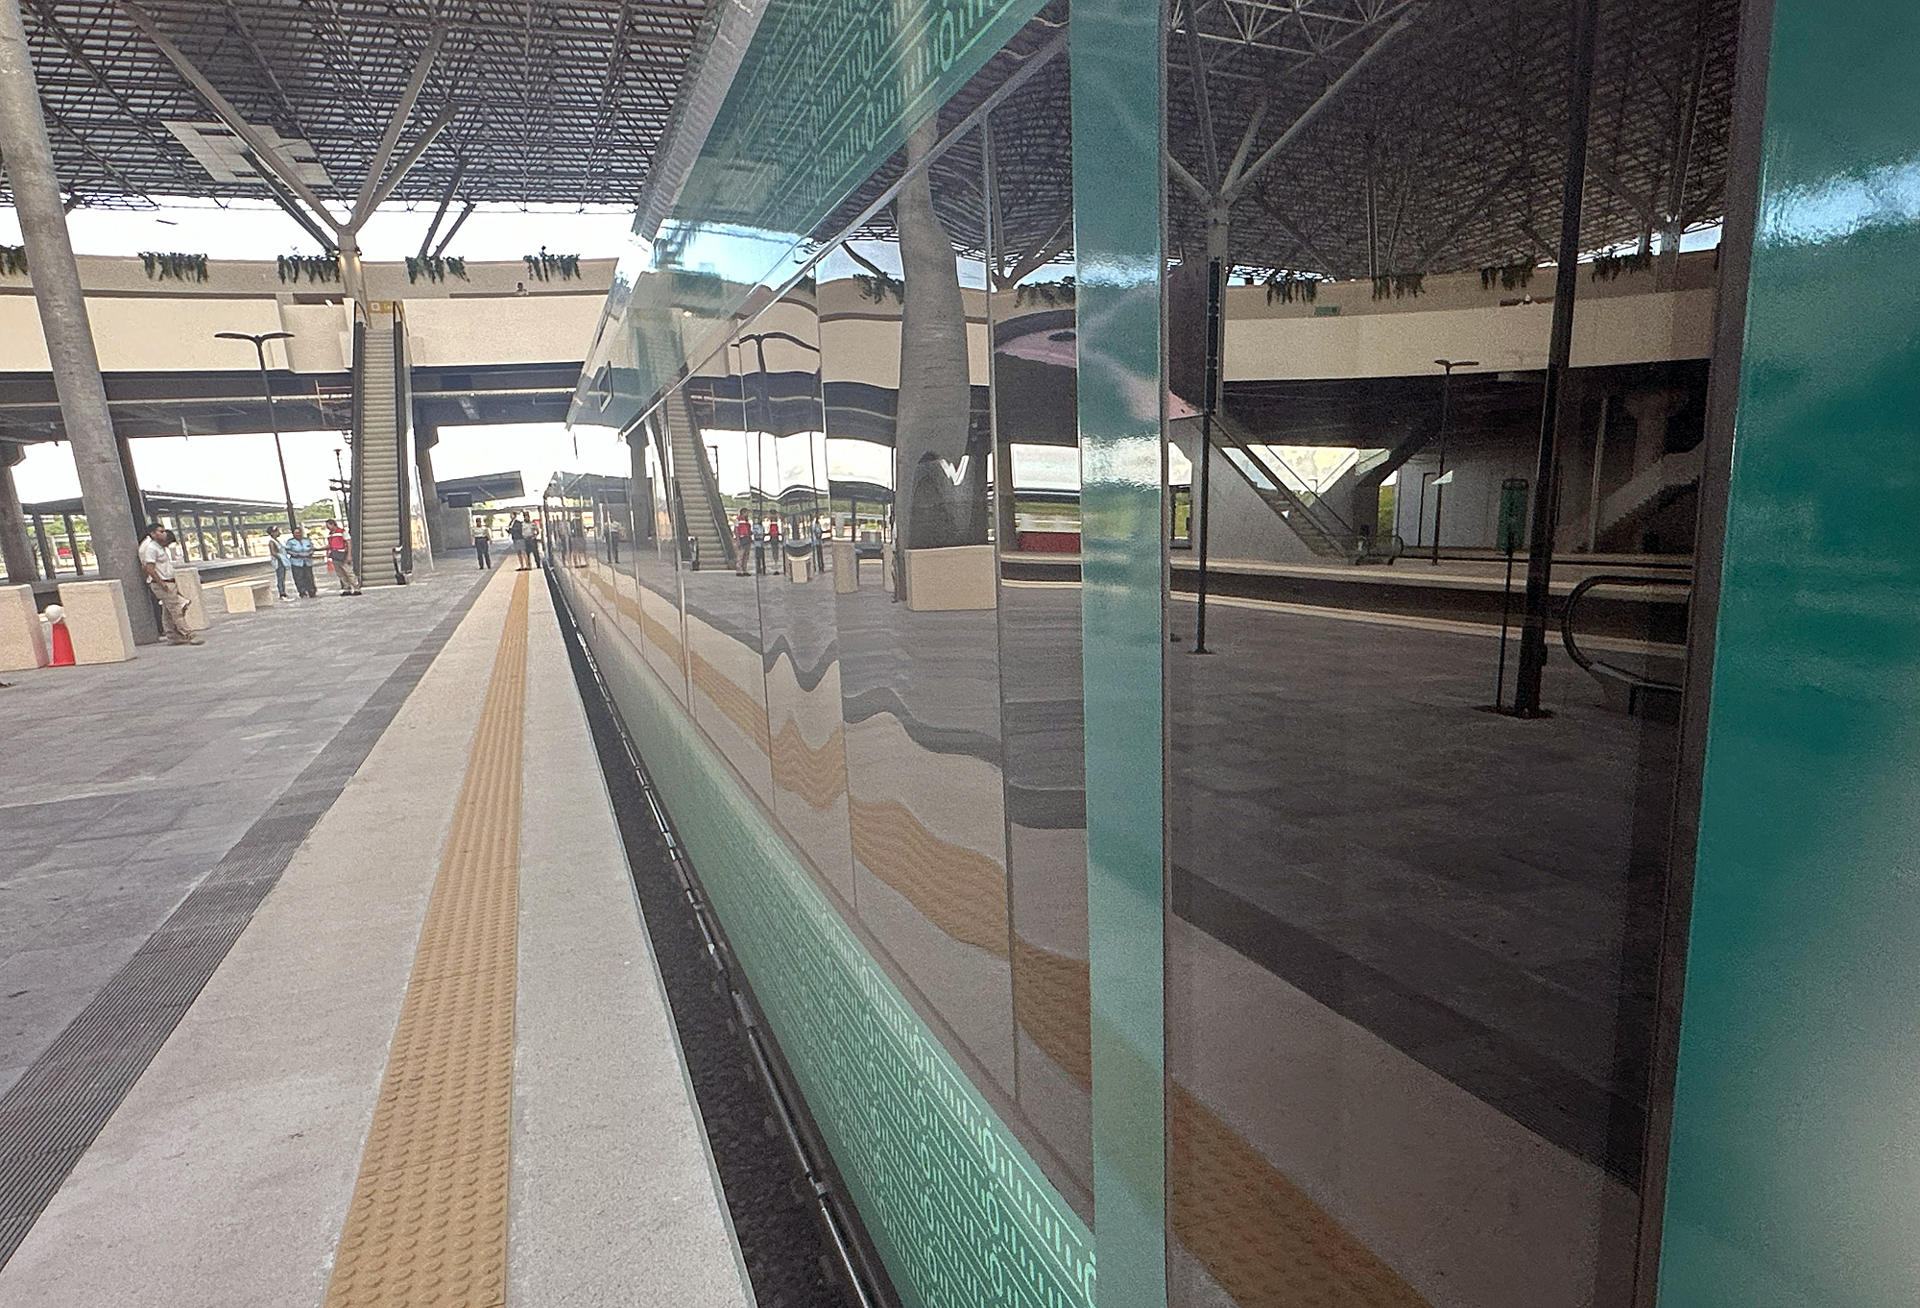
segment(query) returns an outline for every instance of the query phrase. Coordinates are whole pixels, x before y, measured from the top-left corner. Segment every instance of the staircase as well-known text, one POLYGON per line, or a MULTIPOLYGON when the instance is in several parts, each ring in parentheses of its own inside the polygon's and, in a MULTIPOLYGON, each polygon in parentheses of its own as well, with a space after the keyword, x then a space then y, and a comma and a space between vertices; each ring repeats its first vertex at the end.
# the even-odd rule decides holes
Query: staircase
POLYGON ((1597 523, 1596 538, 1604 537, 1633 518, 1659 507, 1680 490, 1697 482, 1702 474, 1704 445, 1696 445, 1692 450, 1665 454, 1638 471, 1625 483, 1601 501, 1597 523))
POLYGON ((683 386, 672 391, 664 403, 673 465, 673 489, 680 508, 682 530, 697 542, 699 566, 704 569, 731 567, 731 534, 723 504, 683 386))
POLYGON ((366 324, 356 378, 357 439, 355 457, 357 480, 355 506, 355 565, 364 585, 393 585, 392 553, 402 540, 402 484, 404 453, 400 448, 395 351, 397 324, 392 308, 375 305, 366 324))

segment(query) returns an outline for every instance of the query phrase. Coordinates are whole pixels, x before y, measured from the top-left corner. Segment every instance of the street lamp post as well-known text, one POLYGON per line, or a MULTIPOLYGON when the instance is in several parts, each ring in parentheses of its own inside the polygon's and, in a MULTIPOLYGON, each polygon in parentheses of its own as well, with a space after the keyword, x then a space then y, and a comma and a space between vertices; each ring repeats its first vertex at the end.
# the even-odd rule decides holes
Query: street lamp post
POLYGON ((1434 479, 1435 497, 1435 524, 1430 563, 1436 566, 1439 562, 1440 538, 1446 481, 1445 454, 1450 425, 1450 400, 1451 376, 1454 368, 1478 367, 1478 361, 1437 359, 1433 362, 1444 369, 1441 420, 1439 438, 1438 469, 1434 479))
POLYGON ((283 495, 289 533, 298 527, 288 479, 264 349, 265 343, 272 340, 293 339, 293 333, 282 331, 260 334, 229 332, 216 332, 216 338, 251 341, 255 347, 283 489, 283 495))

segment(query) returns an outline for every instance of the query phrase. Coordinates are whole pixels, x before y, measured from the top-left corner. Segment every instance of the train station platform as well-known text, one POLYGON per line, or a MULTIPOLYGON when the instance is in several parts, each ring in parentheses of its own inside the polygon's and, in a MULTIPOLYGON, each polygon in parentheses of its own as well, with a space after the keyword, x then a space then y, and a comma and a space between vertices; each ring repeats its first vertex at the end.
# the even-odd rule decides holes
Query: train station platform
POLYGON ((281 1306, 459 1303, 745 1305, 755 1300, 634 885, 631 866, 544 573, 447 569, 413 586, 217 619, 201 648, 144 648, 131 664, 18 674, 0 695, 0 826, 9 836, 0 887, 0 1307, 157 1304, 281 1306))

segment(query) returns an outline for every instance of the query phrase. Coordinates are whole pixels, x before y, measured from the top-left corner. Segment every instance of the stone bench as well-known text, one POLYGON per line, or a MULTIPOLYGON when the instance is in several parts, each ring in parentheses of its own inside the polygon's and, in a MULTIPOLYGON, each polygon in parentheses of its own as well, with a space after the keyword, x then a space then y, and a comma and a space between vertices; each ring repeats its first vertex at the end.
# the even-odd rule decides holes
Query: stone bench
POLYGON ((270 607, 274 596, 274 583, 271 578, 261 577, 223 584, 221 588, 225 600, 226 610, 229 614, 254 612, 264 605, 270 607))
POLYGON ((61 583, 58 591, 77 665, 119 662, 132 659, 135 653, 126 600, 121 583, 117 580, 61 583))
POLYGON ((0 587, 0 672, 23 670, 46 666, 49 661, 48 643, 44 626, 39 616, 32 589, 26 585, 0 587))

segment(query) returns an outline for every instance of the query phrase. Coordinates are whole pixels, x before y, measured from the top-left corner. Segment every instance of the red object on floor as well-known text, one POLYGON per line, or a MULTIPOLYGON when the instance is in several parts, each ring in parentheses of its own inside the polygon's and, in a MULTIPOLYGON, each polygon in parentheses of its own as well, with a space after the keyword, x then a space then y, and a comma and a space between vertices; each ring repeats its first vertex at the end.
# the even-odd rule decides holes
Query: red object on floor
POLYGON ((64 621, 50 623, 52 653, 51 666, 75 666, 75 659, 71 638, 64 621))
POLYGON ((1019 548, 1024 551, 1074 553, 1081 549, 1081 533, 1062 531, 1023 531, 1018 532, 1019 548))

